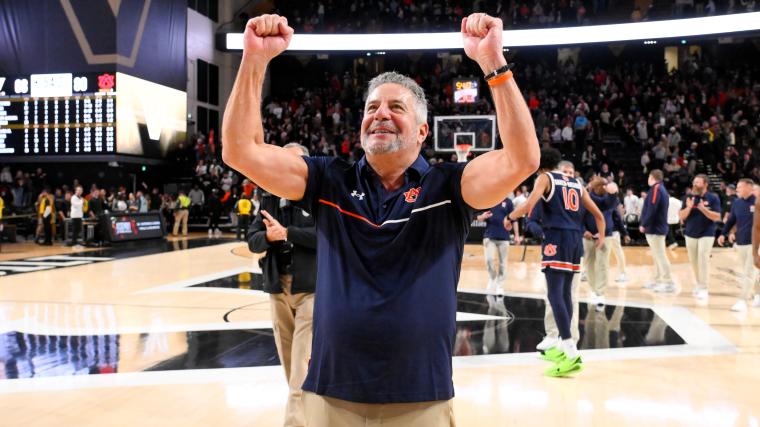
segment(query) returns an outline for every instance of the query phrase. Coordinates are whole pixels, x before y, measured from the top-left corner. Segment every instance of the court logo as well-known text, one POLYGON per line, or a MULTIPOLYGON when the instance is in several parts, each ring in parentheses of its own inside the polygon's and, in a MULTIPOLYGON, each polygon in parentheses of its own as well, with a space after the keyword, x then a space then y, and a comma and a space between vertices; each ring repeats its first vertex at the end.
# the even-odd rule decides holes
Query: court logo
POLYGON ((549 244, 545 245, 544 250, 543 252, 545 256, 552 256, 556 255, 557 251, 557 246, 552 244, 549 244))
POLYGON ((404 193, 403 193, 405 197, 405 201, 408 203, 414 203, 417 199, 420 193, 421 189, 421 187, 416 187, 418 188, 413 188, 404 193))

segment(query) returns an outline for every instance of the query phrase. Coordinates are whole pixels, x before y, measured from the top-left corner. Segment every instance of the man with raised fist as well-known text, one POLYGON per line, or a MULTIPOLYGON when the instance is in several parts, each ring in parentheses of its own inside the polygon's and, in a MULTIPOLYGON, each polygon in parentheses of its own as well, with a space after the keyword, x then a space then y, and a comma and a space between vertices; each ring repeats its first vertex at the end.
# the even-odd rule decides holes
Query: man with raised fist
POLYGON ((317 277, 314 309, 312 354, 302 394, 307 426, 362 426, 375 423, 390 426, 454 426, 453 409, 452 355, 456 331, 456 292, 465 241, 474 212, 499 204, 513 189, 536 170, 539 162, 539 148, 531 115, 502 52, 502 21, 478 12, 463 19, 461 29, 466 55, 478 63, 492 92, 503 148, 484 154, 467 163, 428 164, 419 153, 429 131, 425 93, 414 80, 393 72, 382 73, 370 81, 359 136, 366 156, 352 165, 339 158, 298 156, 282 148, 265 144, 261 112, 261 93, 267 64, 287 48, 294 32, 283 16, 265 15, 249 20, 244 35, 244 53, 224 118, 223 160, 267 191, 294 202, 315 217, 317 234, 317 277))

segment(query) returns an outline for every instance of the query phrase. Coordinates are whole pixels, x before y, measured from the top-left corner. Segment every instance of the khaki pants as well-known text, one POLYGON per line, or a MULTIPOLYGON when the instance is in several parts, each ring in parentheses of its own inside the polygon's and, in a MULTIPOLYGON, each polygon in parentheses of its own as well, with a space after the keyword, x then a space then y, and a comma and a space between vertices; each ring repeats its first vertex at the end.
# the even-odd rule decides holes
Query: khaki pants
POLYGON ((738 256, 739 266, 742 279, 742 291, 741 298, 745 300, 750 298, 753 293, 760 295, 760 282, 758 282, 758 271, 754 265, 754 261, 752 251, 752 244, 747 245, 737 245, 735 246, 738 256))
POLYGON ((484 238, 483 242, 485 251, 486 265, 489 277, 488 290, 495 290, 500 289, 504 290, 506 281, 508 253, 509 249, 509 241, 503 240, 496 240, 484 238))
POLYGON ((288 427, 293 426, 305 426, 306 424, 302 399, 302 386, 308 370, 308 364, 311 354, 314 293, 291 294, 292 275, 280 275, 280 284, 284 293, 270 295, 270 303, 275 341, 279 357, 284 369, 289 388, 289 392, 284 425, 288 427))
POLYGON ((607 238, 601 248, 597 248, 594 240, 583 238, 585 264, 587 268, 586 274, 588 282, 593 292, 598 295, 603 296, 608 282, 610 254, 610 247, 607 238))
POLYGON ((621 236, 619 232, 613 232, 612 236, 606 239, 610 247, 611 253, 615 255, 616 260, 617 264, 620 274, 626 274, 626 259, 622 247, 621 240, 621 236))
MULTIPOLYGON (((572 339, 577 343, 579 339, 579 314, 578 291, 580 280, 580 274, 574 274, 572 283, 571 296, 573 306, 573 310, 570 327, 572 339)), ((545 315, 544 319, 546 336, 559 337, 559 332, 553 313, 551 306, 546 299, 545 308, 545 315)))
POLYGON ((671 265, 666 253, 665 240, 666 236, 662 235, 645 234, 655 266, 655 275, 654 282, 658 284, 672 284, 671 265))
POLYGON ((687 251, 689 259, 696 281, 696 290, 708 290, 709 269, 710 257, 715 238, 711 237, 692 238, 687 236, 686 241, 687 251))
POLYGON ((396 427, 455 427, 455 423, 452 400, 409 403, 371 404, 352 402, 319 395, 309 392, 303 392, 303 401, 306 412, 307 426, 312 427, 368 427, 373 426, 396 427))
POLYGON ((182 234, 187 236, 188 228, 188 219, 189 213, 188 209, 180 209, 175 212, 175 221, 172 234, 175 236, 178 234, 180 223, 182 223, 182 234))

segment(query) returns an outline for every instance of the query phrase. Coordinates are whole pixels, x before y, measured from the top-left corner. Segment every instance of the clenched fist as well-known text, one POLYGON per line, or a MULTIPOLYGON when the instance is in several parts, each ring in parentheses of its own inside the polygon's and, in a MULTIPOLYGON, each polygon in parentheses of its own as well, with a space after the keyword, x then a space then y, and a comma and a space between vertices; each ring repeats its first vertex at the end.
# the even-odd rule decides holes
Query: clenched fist
POLYGON ((465 52, 467 56, 477 62, 485 75, 505 65, 506 61, 503 54, 502 39, 503 24, 501 19, 492 17, 483 13, 474 13, 463 19, 461 26, 465 52))
POLYGON ((258 62, 265 64, 285 50, 288 46, 291 40, 294 30, 288 24, 286 18, 276 15, 266 14, 250 19, 247 24, 243 35, 244 41, 244 57, 251 58, 258 62))

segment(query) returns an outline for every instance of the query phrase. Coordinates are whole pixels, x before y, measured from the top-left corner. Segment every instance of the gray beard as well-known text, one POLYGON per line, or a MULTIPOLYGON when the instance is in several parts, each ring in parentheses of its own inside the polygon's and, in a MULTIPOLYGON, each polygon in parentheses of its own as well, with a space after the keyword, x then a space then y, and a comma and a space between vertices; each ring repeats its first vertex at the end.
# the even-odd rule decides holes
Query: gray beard
POLYGON ((374 155, 388 154, 397 152, 402 149, 403 143, 399 135, 398 134, 394 140, 387 144, 379 145, 381 144, 376 144, 370 147, 368 143, 366 138, 361 141, 361 145, 364 150, 367 154, 374 155))

